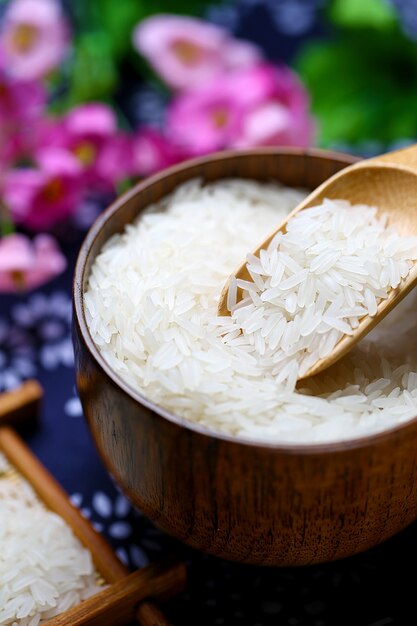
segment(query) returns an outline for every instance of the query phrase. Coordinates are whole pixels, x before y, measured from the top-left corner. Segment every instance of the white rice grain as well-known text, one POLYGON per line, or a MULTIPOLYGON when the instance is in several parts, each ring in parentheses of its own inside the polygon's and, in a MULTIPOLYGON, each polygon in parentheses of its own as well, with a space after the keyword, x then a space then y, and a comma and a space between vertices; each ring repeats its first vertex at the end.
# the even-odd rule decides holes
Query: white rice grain
POLYGON ((86 313, 91 335, 103 356, 118 375, 162 407, 212 431, 220 431, 252 440, 311 443, 349 439, 385 429, 417 415, 417 339, 417 325, 414 314, 416 295, 410 294, 346 359, 316 380, 303 381, 299 389, 294 389, 297 373, 306 371, 340 339, 341 333, 353 328, 367 311, 373 315, 376 304, 405 276, 416 256, 416 240, 398 238, 375 209, 326 199, 320 207, 307 209, 288 222, 287 233, 274 237, 260 259, 248 253, 305 197, 301 192, 271 184, 237 180, 225 180, 204 186, 197 180, 187 182, 125 229, 125 233, 108 241, 92 266, 86 298, 86 313), (233 315, 226 319, 216 317, 219 294, 229 275, 246 256, 252 286, 239 282, 245 298, 235 306, 234 286, 228 303, 233 315))
MULTIPOLYGON (((0 623, 5 625, 26 626, 35 626, 73 606, 102 589, 97 585, 95 571, 90 552, 83 547, 70 528, 61 517, 45 509, 28 484, 23 481, 15 481, 5 477, 0 480, 0 623)), ((4 469, 10 467, 5 457, 0 454, 0 466, 4 469)))

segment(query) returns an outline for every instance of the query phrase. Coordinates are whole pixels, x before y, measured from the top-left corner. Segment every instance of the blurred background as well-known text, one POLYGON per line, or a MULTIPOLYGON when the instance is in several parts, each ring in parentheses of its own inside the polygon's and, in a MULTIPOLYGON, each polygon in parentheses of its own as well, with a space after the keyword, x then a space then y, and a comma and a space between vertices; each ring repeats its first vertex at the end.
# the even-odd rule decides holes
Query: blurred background
POLYGON ((0 197, 1 201, 0 290, 11 292, 35 288, 61 273, 68 261, 65 244, 74 229, 84 231, 101 208, 135 181, 183 159, 220 150, 266 145, 317 146, 350 152, 366 157, 412 143, 417 135, 417 3, 413 0, 135 0, 0 0, 0 197))
POLYGON ((60 251, 70 227, 86 229, 99 208, 138 179, 184 159, 218 150, 266 145, 317 146, 351 152, 364 157, 400 147, 414 141, 417 134, 417 3, 413 0, 180 0, 65 0, 1 0, 0 7, 0 183, 1 212, 0 273, 4 256, 9 273, 12 252, 14 276, 0 275, 1 291, 18 291, 39 286, 62 271, 67 261, 60 251), (37 259, 28 272, 23 257, 37 259), (21 236, 3 240, 17 231, 21 236))

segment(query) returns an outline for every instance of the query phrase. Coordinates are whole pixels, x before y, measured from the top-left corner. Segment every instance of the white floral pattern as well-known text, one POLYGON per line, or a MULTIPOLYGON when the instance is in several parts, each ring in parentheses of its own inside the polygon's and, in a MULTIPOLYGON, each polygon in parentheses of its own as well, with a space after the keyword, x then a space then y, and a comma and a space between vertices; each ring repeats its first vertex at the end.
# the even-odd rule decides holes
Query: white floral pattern
POLYGON ((132 523, 140 517, 139 513, 135 510, 123 494, 117 492, 113 500, 105 491, 95 491, 87 507, 85 497, 79 492, 74 493, 70 498, 71 502, 80 509, 83 515, 92 521, 94 528, 99 532, 104 532, 115 545, 115 550, 121 561, 129 567, 138 568, 143 567, 149 563, 149 559, 144 549, 139 544, 141 537, 136 537, 132 523), (117 544, 123 541, 123 545, 117 544))
POLYGON ((67 400, 64 405, 64 411, 67 416, 74 418, 82 417, 83 413, 82 406, 79 398, 75 395, 67 400))
POLYGON ((32 345, 26 341, 25 333, 20 329, 12 324, 5 318, 0 318, 0 391, 14 388, 24 380, 36 374, 37 370, 35 363, 35 351, 32 345))
POLYGON ((233 32, 235 31, 239 23, 239 8, 237 4, 212 5, 206 12, 205 16, 207 20, 224 27, 233 32))
POLYGON ((139 91, 136 91, 130 96, 128 105, 136 125, 143 124, 161 128, 165 117, 166 99, 161 91, 151 85, 142 86, 139 91))
POLYGON ((36 293, 13 305, 7 315, 0 317, 0 390, 5 390, 13 388, 29 377, 37 376, 39 372, 39 367, 49 370, 54 370, 61 366, 72 368, 74 361, 72 343, 70 334, 71 316, 71 299, 64 291, 58 291, 48 295, 36 293))
POLYGON ((269 0, 268 4, 268 8, 278 31, 288 36, 298 36, 302 35, 313 28, 317 15, 318 8, 324 4, 323 1, 317 0, 269 0))

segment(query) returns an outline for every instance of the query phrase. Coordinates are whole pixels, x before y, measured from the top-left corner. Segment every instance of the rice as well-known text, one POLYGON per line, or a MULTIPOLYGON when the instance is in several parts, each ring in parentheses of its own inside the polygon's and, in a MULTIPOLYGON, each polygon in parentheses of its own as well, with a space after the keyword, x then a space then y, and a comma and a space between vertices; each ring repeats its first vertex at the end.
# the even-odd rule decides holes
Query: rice
MULTIPOLYGON (((22 626, 36 626, 43 623, 94 594, 101 589, 96 583, 95 574, 90 552, 82 546, 69 527, 61 517, 45 509, 28 483, 5 476, 0 479, 0 623, 5 625, 22 626)), ((6 458, 0 453, 0 474, 11 470, 6 458)))
POLYGON ((233 310, 233 317, 217 317, 217 305, 222 286, 238 264, 305 196, 304 192, 276 185, 239 180, 225 180, 203 186, 200 180, 190 180, 107 242, 93 264, 84 303, 91 335, 106 361, 129 385, 167 410, 205 427, 254 440, 311 443, 349 439, 388 428, 417 415, 417 365, 413 308, 416 297, 411 293, 354 351, 316 379, 304 381, 295 388, 300 366, 309 367, 338 342, 342 334, 351 331, 366 312, 374 313, 375 306, 408 272, 415 257, 415 242, 394 233, 371 207, 351 207, 344 203, 327 202, 302 216, 302 224, 291 223, 287 235, 279 235, 259 257, 248 255, 249 284, 234 282, 229 303, 233 310), (238 287, 244 288, 244 300, 233 308, 238 287), (311 254, 305 263, 305 241, 311 254), (293 255, 294 246, 299 246, 299 254, 293 255))
POLYGON ((386 228, 386 217, 376 217, 377 208, 361 205, 352 206, 345 201, 325 199, 320 205, 303 210, 288 221, 285 233, 274 237, 266 250, 261 250, 258 264, 254 263, 253 255, 248 255, 247 267, 251 280, 231 280, 233 287, 227 302, 235 326, 228 325, 225 342, 229 345, 239 331, 243 333, 247 344, 253 346, 253 352, 260 356, 259 365, 279 363, 279 368, 271 368, 277 382, 290 381, 293 391, 296 380, 320 359, 327 357, 345 335, 353 335, 361 319, 366 315, 373 316, 377 313, 378 305, 408 274, 417 256, 417 238, 402 237, 392 228, 386 228), (242 298, 247 304, 237 307, 237 286, 243 290, 242 298), (278 335, 273 330, 280 328, 278 335))

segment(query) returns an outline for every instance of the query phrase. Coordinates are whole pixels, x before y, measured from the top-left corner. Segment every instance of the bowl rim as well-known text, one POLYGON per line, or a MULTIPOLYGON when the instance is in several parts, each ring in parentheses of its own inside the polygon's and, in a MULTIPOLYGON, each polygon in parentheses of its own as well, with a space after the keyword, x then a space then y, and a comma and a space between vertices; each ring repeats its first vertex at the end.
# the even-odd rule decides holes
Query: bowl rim
POLYGON ((205 163, 232 159, 236 157, 274 155, 290 155, 327 158, 346 164, 353 163, 361 159, 350 154, 317 148, 264 147, 241 150, 228 150, 186 160, 145 178, 118 197, 98 216, 90 227, 78 251, 73 278, 72 295, 73 305, 73 324, 76 323, 83 341, 95 363, 114 384, 139 404, 144 406, 160 417, 178 426, 204 437, 254 449, 266 449, 289 455, 311 455, 341 453, 348 450, 362 449, 377 444, 382 444, 395 435, 415 428, 417 424, 417 415, 403 423, 395 425, 381 431, 347 440, 311 443, 282 442, 251 439, 221 432, 183 418, 155 403, 126 382, 108 365, 91 337, 85 315, 82 290, 87 262, 93 245, 103 225, 129 200, 157 182, 176 173, 205 163))

